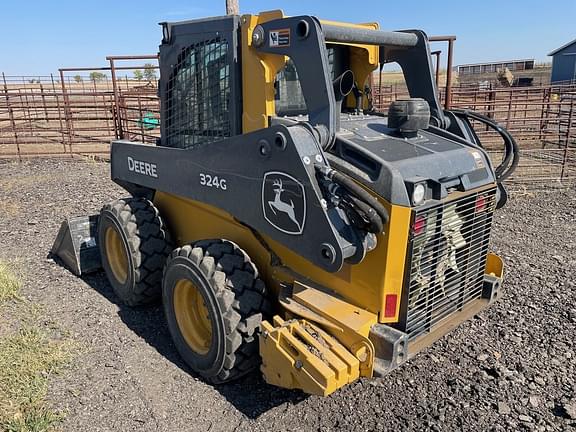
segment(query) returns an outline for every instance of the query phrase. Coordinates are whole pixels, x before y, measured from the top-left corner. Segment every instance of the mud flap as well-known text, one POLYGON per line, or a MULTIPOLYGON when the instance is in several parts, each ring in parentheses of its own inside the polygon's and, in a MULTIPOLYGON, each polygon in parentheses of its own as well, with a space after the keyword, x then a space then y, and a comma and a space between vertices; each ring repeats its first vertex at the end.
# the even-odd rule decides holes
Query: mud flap
POLYGON ((58 233, 50 252, 51 255, 59 257, 64 264, 75 274, 79 276, 83 274, 98 271, 101 267, 101 263, 99 250, 97 242, 97 231, 99 215, 92 215, 66 219, 62 223, 58 233))

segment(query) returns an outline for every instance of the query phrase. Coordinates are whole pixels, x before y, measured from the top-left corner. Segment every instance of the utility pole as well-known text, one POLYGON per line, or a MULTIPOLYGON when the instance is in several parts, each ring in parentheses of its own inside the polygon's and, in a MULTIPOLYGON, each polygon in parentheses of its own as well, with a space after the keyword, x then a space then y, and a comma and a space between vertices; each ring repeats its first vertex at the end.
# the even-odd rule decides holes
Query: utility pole
POLYGON ((229 15, 239 15, 239 7, 238 0, 226 0, 226 14, 229 15))

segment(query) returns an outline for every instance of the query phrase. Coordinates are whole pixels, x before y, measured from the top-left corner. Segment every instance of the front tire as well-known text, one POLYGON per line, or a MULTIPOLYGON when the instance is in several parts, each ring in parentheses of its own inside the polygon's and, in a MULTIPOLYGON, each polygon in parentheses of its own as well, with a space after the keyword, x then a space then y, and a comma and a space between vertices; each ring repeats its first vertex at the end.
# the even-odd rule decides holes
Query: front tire
POLYGON ((172 249, 166 229, 157 209, 149 200, 141 198, 128 198, 115 201, 104 206, 100 212, 98 238, 102 264, 111 285, 115 293, 124 304, 135 306, 151 303, 159 298, 161 291, 161 283, 163 267, 166 259, 172 249))
POLYGON ((169 329, 177 349, 184 360, 192 369, 209 381, 216 384, 236 379, 248 373, 259 365, 258 338, 261 323, 271 312, 270 304, 265 297, 265 287, 255 266, 246 253, 235 244, 226 240, 206 240, 175 249, 167 260, 163 280, 163 302, 169 329))

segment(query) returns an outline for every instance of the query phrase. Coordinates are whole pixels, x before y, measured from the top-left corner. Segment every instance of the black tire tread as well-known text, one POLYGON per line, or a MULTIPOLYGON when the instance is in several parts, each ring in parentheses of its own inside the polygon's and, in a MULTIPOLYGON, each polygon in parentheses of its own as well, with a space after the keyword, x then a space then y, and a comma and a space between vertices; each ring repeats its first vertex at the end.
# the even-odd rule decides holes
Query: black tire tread
POLYGON ((122 198, 105 205, 102 210, 108 210, 115 216, 120 223, 126 235, 130 250, 130 258, 134 266, 134 290, 128 298, 122 298, 123 302, 131 306, 136 306, 148 304, 158 299, 161 293, 161 283, 164 264, 172 249, 170 238, 167 230, 157 208, 148 199, 140 198, 122 198))
POLYGON ((236 379, 248 373, 259 365, 260 361, 258 346, 258 336, 261 322, 271 315, 271 304, 265 297, 265 286, 259 275, 256 267, 246 253, 233 242, 221 239, 204 240, 175 249, 167 260, 165 269, 173 258, 180 256, 187 257, 197 265, 214 290, 224 318, 224 328, 226 335, 226 350, 223 367, 217 376, 207 378, 211 383, 218 384, 236 379))

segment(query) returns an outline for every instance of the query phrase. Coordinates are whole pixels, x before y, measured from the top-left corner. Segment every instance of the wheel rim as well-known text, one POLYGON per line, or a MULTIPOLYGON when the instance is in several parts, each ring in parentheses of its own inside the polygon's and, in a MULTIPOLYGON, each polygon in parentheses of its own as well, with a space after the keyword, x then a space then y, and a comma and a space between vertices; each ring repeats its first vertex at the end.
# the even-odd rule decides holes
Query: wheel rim
POLYGON ((126 282, 128 274, 128 256, 121 237, 115 228, 111 227, 108 227, 105 234, 105 241, 106 257, 107 259, 113 274, 117 281, 123 284, 126 282))
POLYGON ((207 354, 210 348, 212 340, 212 327, 208 310, 206 306, 204 298, 196 286, 189 279, 181 279, 176 283, 174 293, 174 309, 179 329, 190 348, 197 353, 203 355, 207 354))

